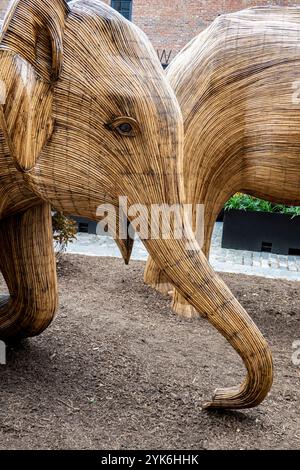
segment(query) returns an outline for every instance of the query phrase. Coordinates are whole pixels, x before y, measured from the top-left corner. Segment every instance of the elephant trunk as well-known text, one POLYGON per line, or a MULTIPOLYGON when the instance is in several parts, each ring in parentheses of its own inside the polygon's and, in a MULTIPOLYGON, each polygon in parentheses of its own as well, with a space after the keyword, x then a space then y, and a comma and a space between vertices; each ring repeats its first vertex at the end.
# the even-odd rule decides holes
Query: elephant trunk
POLYGON ((268 344, 259 330, 247 313, 217 274, 213 270, 198 246, 191 251, 187 250, 187 245, 191 240, 163 240, 144 240, 145 245, 151 256, 187 301, 195 307, 229 342, 242 358, 247 370, 247 376, 244 382, 239 386, 231 388, 217 389, 214 394, 212 401, 204 405, 205 408, 244 408, 253 407, 261 403, 268 393, 271 387, 273 378, 273 371, 272 358, 268 344))

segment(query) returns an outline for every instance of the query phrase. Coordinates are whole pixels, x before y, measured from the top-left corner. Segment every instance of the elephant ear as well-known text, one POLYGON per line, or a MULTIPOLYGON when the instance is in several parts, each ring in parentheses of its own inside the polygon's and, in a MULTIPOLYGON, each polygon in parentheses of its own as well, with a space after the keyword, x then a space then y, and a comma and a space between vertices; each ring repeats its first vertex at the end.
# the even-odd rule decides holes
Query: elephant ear
POLYGON ((1 96, 0 124, 6 138, 11 155, 17 168, 22 171, 29 171, 34 167, 41 152, 51 135, 53 129, 52 110, 52 89, 61 72, 63 52, 63 37, 65 26, 65 22, 69 9, 65 0, 13 0, 7 12, 3 25, 0 38, 0 70, 2 85, 5 89, 5 98, 1 96))
POLYGON ((58 79, 61 70, 63 49, 63 36, 66 16, 69 12, 69 8, 65 0, 13 0, 9 8, 5 17, 0 39, 0 48, 8 50, 17 54, 33 66, 38 75, 48 82, 58 79))

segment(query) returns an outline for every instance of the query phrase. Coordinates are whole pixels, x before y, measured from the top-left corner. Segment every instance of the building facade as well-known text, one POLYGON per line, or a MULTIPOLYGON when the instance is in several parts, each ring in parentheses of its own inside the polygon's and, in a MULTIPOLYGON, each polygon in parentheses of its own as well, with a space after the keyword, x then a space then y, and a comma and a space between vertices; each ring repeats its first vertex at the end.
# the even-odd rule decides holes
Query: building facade
POLYGON ((295 6, 300 6, 300 0, 207 0, 103 0, 108 4, 112 6, 134 22, 148 35, 158 54, 160 59, 163 64, 168 64, 174 57, 190 40, 204 29, 220 14, 236 11, 253 6, 266 5, 295 6))
MULTIPOLYGON (((105 3, 111 6, 138 25, 147 34, 156 50, 163 65, 167 65, 182 48, 194 37, 204 29, 220 14, 236 11, 253 6, 266 5, 295 6, 300 6, 300 0, 101 0, 105 3)), ((0 0, 0 20, 3 16, 10 0, 0 0)))

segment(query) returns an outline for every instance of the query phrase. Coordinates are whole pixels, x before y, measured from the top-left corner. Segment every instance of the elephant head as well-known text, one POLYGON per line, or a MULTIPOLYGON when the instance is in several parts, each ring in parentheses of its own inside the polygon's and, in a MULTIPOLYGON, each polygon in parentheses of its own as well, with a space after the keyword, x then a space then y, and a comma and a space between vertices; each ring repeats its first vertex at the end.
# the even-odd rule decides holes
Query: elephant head
MULTIPOLYGON (((146 36, 135 26, 109 7, 96 0, 78 0, 68 5, 62 0, 20 0, 13 3, 4 24, 1 42, 1 75, 7 89, 7 100, 3 106, 1 119, 11 158, 14 162, 16 174, 21 175, 25 187, 39 199, 46 201, 65 212, 95 218, 97 207, 105 202, 118 207, 119 196, 127 196, 129 205, 139 203, 149 209, 154 204, 180 204, 184 202, 184 188, 182 174, 183 146, 183 125, 181 112, 174 94, 166 79, 156 54, 146 36)), ((145 246, 155 261, 184 297, 197 309, 222 333, 243 359, 247 370, 247 378, 240 387, 217 390, 212 401, 207 407, 240 408, 254 406, 264 399, 272 384, 272 359, 267 343, 256 326, 226 286, 211 268, 196 242, 192 251, 186 249, 193 239, 190 228, 186 224, 184 237, 178 241, 172 234, 168 240, 161 238, 144 240, 145 246)))

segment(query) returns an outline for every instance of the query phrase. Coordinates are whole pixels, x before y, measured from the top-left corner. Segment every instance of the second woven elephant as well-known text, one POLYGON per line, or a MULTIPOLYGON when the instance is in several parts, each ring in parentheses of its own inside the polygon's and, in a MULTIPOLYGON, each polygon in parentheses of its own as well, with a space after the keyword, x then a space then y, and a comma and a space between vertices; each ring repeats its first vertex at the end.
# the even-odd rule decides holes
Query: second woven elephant
MULTIPOLYGON (((260 7, 220 16, 203 32, 188 44, 178 55, 167 69, 167 76, 176 94, 182 110, 185 126, 184 175, 187 203, 204 204, 204 238, 203 251, 208 257, 213 228, 218 214, 230 196, 239 191, 275 202, 296 205, 300 204, 300 14, 300 8, 260 7)), ((167 292, 171 289, 168 279, 149 257, 145 273, 145 282, 163 292, 167 292)), ((200 315, 175 291, 173 307, 177 313, 189 317, 200 315)), ((193 221, 195 230, 196 219, 194 210, 193 221)))

